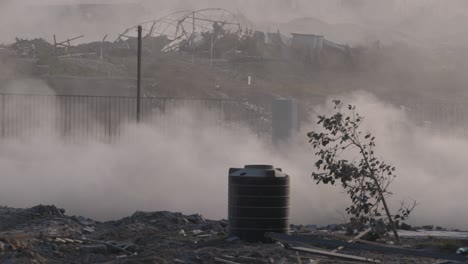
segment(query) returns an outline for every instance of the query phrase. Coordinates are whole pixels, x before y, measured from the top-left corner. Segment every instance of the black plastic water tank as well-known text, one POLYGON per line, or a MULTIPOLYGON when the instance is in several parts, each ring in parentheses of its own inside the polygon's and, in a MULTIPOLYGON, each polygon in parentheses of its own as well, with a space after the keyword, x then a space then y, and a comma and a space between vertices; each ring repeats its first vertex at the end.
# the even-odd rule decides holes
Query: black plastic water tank
POLYGON ((290 192, 289 183, 289 176, 283 173, 280 169, 276 169, 270 165, 248 165, 243 168, 231 168, 229 171, 229 195, 228 199, 229 207, 228 211, 229 227, 229 232, 230 236, 236 236, 245 241, 265 241, 265 233, 269 232, 284 233, 289 233, 289 196, 290 192))

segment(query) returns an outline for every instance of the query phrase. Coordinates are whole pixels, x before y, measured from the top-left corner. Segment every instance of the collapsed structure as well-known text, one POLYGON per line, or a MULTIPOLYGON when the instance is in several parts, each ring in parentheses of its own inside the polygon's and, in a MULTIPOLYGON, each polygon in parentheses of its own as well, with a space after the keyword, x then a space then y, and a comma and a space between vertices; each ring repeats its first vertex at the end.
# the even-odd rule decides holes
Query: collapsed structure
MULTIPOLYGON (((256 31, 246 22, 240 22, 237 16, 228 10, 217 8, 209 8, 193 11, 185 11, 173 13, 158 19, 141 23, 144 35, 144 51, 155 56, 163 54, 168 55, 186 55, 196 58, 208 58, 213 64, 213 60, 234 60, 238 61, 247 60, 292 60, 315 66, 319 69, 340 69, 342 65, 352 65, 354 49, 348 46, 334 43, 322 36, 294 33, 290 36, 277 32, 268 32, 256 31)), ((84 36, 72 37, 65 40, 59 40, 60 36, 54 36, 54 43, 49 43, 41 39, 18 39, 11 47, 20 58, 36 58, 40 60, 40 64, 50 65, 50 58, 55 56, 61 60, 87 59, 86 63, 91 64, 93 60, 107 65, 103 68, 116 67, 113 57, 134 56, 137 45, 136 32, 137 26, 133 26, 120 33, 115 41, 109 43, 107 34, 101 41, 77 45, 72 45, 72 43, 84 36)), ((104 72, 107 69, 101 69, 97 64, 96 69, 104 72)))
MULTIPOLYGON (((153 50, 160 50, 164 52, 171 51, 191 51, 200 49, 200 45, 204 45, 206 40, 210 40, 212 46, 221 39, 230 36, 238 36, 242 30, 241 25, 234 14, 227 10, 219 8, 208 8, 200 10, 176 12, 156 20, 141 23, 147 44, 153 50)), ((114 43, 120 44, 123 43, 129 47, 128 39, 136 39, 135 35, 137 26, 136 26, 127 29, 117 37, 114 43)), ((231 48, 235 48, 236 43, 234 42, 231 48)))
MULTIPOLYGON (((250 24, 240 22, 236 15, 225 9, 212 8, 194 11, 180 12, 174 13, 157 20, 149 21, 141 24, 145 35, 145 47, 152 52, 177 52, 199 57, 204 57, 212 59, 235 59, 240 60, 249 58, 264 59, 285 59, 301 61, 307 64, 313 64, 320 68, 337 68, 338 64, 350 64, 352 59, 352 50, 349 46, 334 43, 323 36, 318 36, 310 34, 300 34, 294 33, 289 37, 279 32, 265 32, 253 30, 250 24), (335 60, 334 64, 329 62, 335 60)), ((122 32, 114 43, 121 47, 125 47, 129 49, 136 47, 136 25, 122 32)))

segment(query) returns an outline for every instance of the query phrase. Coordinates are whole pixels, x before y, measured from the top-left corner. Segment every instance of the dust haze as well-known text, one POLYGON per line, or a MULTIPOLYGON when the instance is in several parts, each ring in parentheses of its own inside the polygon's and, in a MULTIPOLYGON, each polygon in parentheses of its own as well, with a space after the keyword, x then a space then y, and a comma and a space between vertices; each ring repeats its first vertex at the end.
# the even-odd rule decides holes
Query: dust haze
MULTIPOLYGON (((325 35, 330 40, 357 47, 379 43, 386 48, 378 73, 356 73, 357 77, 341 85, 350 87, 348 92, 324 96, 317 103, 309 104, 308 118, 302 125, 302 130, 287 144, 278 149, 271 146, 268 139, 260 138, 246 127, 233 130, 205 125, 202 119, 213 114, 207 110, 201 115, 182 108, 184 122, 163 127, 127 123, 119 141, 112 144, 96 141, 65 143, 50 130, 38 135, 21 135, 16 139, 2 139, 0 145, 0 205, 23 207, 41 204, 54 204, 67 209, 68 213, 84 215, 102 220, 123 217, 137 210, 164 210, 200 213, 209 218, 219 219, 227 217, 227 168, 253 164, 273 164, 292 176, 292 223, 323 224, 342 221, 339 211, 343 212, 348 200, 339 187, 317 186, 310 177, 314 162, 313 150, 308 144, 306 132, 314 129, 314 115, 330 111, 332 99, 339 98, 347 103, 354 104, 366 119, 365 127, 375 135, 380 155, 397 167, 397 178, 392 187, 392 206, 397 207, 400 200, 415 199, 419 204, 409 222, 419 225, 428 224, 467 229, 468 206, 465 202, 467 181, 466 170, 468 139, 443 130, 436 135, 411 119, 407 110, 398 103, 408 95, 418 98, 460 101, 467 98, 465 90, 468 82, 465 72, 468 47, 468 30, 465 26, 468 21, 468 2, 462 0, 362 1, 357 0, 217 1, 123 1, 113 9, 93 10, 93 19, 85 19, 90 13, 82 6, 95 1, 7 1, 0 1, 0 43, 11 43, 16 38, 43 38, 51 41, 55 33, 61 40, 84 34, 82 41, 101 40, 107 33, 112 41, 124 30, 137 24, 175 11, 211 7, 223 7, 243 16, 246 24, 260 30, 286 33, 299 32, 325 35)), ((10 84, 5 91, 11 92, 52 91, 45 83, 34 80, 20 80, 10 84)), ((0 63, 1 72, 9 78, 10 69, 0 63)), ((39 109, 47 109, 48 105, 41 105, 39 109)), ((101 1, 103 5, 112 1, 101 1)))
POLYGON ((101 0, 97 1, 81 0, 46 0, 42 1, 24 0, 3 0, 0 4, 0 21, 4 26, 0 30, 0 42, 11 42, 15 37, 24 38, 44 38, 51 41, 54 34, 64 39, 79 35, 85 35, 84 40, 98 40, 108 34, 110 39, 114 39, 127 28, 145 21, 158 18, 176 11, 200 9, 208 7, 219 7, 229 9, 245 18, 243 26, 274 32, 279 29, 286 33, 298 32, 302 33, 321 34, 333 41, 355 44, 367 43, 378 40, 387 43, 403 43, 420 47, 460 46, 460 41, 466 42, 466 30, 463 26, 468 19, 465 11, 468 7, 468 2, 461 0, 378 0, 374 1, 364 0, 263 0, 259 1, 239 0, 232 1, 224 0, 180 0, 176 1, 168 0, 151 1, 147 0, 101 0), (301 20, 308 20, 306 26, 296 23, 301 20), (97 5, 97 9, 90 9, 90 4, 97 5))
MULTIPOLYGON (((190 213, 198 212, 208 217, 217 219, 226 217, 227 191, 227 168, 250 164, 274 164, 283 168, 292 178, 292 221, 296 223, 311 223, 324 224, 343 221, 338 211, 343 212, 348 202, 339 187, 317 186, 310 177, 314 162, 313 151, 308 145, 305 131, 314 129, 314 124, 307 124, 292 142, 279 149, 274 148, 245 128, 234 130, 205 126, 202 117, 182 109, 183 117, 181 124, 166 127, 127 125, 121 139, 115 145, 95 141, 64 144, 62 140, 50 133, 39 136, 24 136, 15 140, 2 140, 0 154, 0 162, 2 169, 2 183, 0 187, 0 201, 5 205, 23 207, 38 204, 56 204, 68 209, 69 213, 90 216, 99 219, 113 219, 125 216, 137 210, 169 210, 190 213)), ((461 228, 466 227, 464 212, 468 209, 461 201, 465 195, 464 184, 468 184, 464 173, 465 161, 463 154, 468 144, 467 139, 432 135, 422 128, 414 126, 401 108, 383 102, 363 91, 339 98, 357 106, 366 119, 365 129, 376 134, 379 154, 398 167, 398 177, 393 186, 393 206, 397 207, 402 199, 414 199, 420 203, 411 219, 411 223, 424 224, 429 223, 461 228), (446 217, 453 215, 460 217, 446 217)), ((325 102, 315 110, 325 113, 331 110, 331 104, 325 102)), ((209 111, 202 116, 210 116, 209 111)))

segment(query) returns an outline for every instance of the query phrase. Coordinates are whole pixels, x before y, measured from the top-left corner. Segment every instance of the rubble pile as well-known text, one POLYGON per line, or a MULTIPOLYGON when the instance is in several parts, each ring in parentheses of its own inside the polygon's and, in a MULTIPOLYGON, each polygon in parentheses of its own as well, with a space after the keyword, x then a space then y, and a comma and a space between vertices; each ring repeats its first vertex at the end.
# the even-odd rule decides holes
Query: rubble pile
POLYGON ((54 52, 54 46, 45 40, 40 38, 34 39, 21 39, 17 38, 15 43, 11 47, 16 53, 20 57, 38 58, 43 59, 53 56, 54 52))
MULTIPOLYGON (((271 234, 272 243, 246 243, 235 237, 229 237, 227 231, 228 222, 224 220, 216 221, 206 219, 200 215, 186 215, 164 211, 160 212, 137 212, 128 217, 114 221, 100 222, 80 216, 67 216, 65 210, 52 206, 41 205, 26 209, 0 207, 0 263, 38 263, 194 263, 357 263, 361 262, 382 263, 434 263, 434 259, 446 259, 454 261, 464 260, 465 248, 460 248, 457 255, 453 252, 445 253, 434 248, 434 238, 428 238, 425 249, 421 249, 421 236, 417 239, 405 238, 405 246, 389 246, 390 239, 379 243, 363 240, 369 230, 351 239, 344 235, 346 227, 342 225, 331 225, 324 227, 291 225, 291 235, 271 234)), ((460 247, 467 243, 458 243, 460 247)))
POLYGON ((137 212, 131 216, 117 221, 99 222, 82 217, 64 215, 65 211, 54 206, 45 206, 41 205, 28 209, 0 208, 0 263, 217 263, 216 258, 232 260, 240 258, 239 262, 248 263, 270 263, 273 257, 280 259, 291 254, 279 244, 246 244, 235 238, 228 238, 226 230, 227 226, 227 220, 218 221, 206 220, 200 215, 184 215, 180 213, 162 212, 137 212))

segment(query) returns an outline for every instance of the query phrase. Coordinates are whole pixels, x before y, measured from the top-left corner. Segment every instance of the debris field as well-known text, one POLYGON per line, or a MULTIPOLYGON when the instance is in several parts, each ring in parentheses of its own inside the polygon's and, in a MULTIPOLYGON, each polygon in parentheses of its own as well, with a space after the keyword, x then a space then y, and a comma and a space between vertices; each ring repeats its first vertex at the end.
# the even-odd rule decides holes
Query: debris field
MULTIPOLYGON (((454 251, 447 252, 449 242, 437 247, 434 239, 420 237, 416 239, 409 237, 403 240, 402 245, 389 245, 391 238, 384 238, 373 242, 365 240, 370 230, 366 230, 356 237, 345 237, 343 230, 344 226, 332 225, 322 228, 311 225, 307 226, 291 225, 291 235, 279 234, 269 234, 272 243, 250 243, 241 241, 237 238, 228 236, 228 221, 224 220, 217 221, 209 220, 198 214, 190 215, 168 212, 137 212, 120 220, 101 222, 79 216, 67 216, 65 210, 52 206, 39 205, 28 209, 18 209, 0 206, 0 263, 145 263, 366 263, 436 263, 437 258, 451 261, 442 263, 456 263, 466 258, 461 254, 456 255, 454 251)), ((462 241, 454 246, 463 246, 462 241)))

